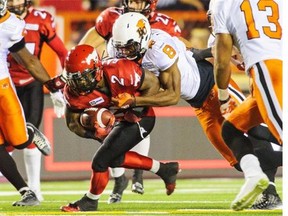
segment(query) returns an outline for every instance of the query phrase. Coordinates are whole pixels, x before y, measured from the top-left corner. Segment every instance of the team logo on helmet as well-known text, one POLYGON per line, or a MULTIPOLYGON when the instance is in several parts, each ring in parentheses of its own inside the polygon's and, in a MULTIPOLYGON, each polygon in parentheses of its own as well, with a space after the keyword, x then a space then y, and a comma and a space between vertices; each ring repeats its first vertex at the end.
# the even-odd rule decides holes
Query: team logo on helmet
POLYGON ((141 38, 143 36, 148 33, 147 32, 145 21, 143 19, 139 19, 141 20, 138 20, 137 25, 136 25, 138 29, 137 31, 139 34, 141 38))

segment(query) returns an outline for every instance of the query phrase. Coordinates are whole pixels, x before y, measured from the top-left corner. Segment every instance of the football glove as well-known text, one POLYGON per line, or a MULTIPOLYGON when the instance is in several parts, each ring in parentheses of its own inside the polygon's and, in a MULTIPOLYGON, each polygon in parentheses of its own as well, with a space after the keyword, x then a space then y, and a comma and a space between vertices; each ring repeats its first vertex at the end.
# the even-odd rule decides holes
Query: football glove
POLYGON ((114 105, 118 107, 118 108, 125 109, 133 107, 135 107, 136 102, 135 97, 135 96, 128 93, 120 93, 122 94, 118 94, 116 97, 112 97, 112 99, 111 99, 114 105))
POLYGON ((66 104, 64 98, 64 97, 61 91, 59 89, 58 91, 51 93, 53 92, 50 92, 50 96, 53 103, 54 109, 54 113, 56 114, 57 118, 61 118, 64 115, 65 111, 66 104))

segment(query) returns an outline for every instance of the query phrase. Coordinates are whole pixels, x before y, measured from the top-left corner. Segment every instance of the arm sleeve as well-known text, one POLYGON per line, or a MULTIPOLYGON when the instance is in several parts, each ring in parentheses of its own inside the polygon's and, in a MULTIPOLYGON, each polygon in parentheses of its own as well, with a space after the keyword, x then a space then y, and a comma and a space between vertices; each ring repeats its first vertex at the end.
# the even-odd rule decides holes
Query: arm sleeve
POLYGON ((61 63, 62 68, 64 68, 64 64, 65 60, 66 57, 68 52, 63 43, 61 39, 56 35, 55 36, 55 37, 47 43, 53 50, 57 55, 61 63))

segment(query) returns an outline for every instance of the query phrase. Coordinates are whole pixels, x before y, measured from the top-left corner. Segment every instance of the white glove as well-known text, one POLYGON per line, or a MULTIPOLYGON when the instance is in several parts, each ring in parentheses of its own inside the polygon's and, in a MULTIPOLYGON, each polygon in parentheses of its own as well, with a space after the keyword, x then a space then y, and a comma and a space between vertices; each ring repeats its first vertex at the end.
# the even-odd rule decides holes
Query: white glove
POLYGON ((50 96, 54 106, 54 113, 56 114, 57 118, 61 118, 64 115, 65 111, 66 104, 64 98, 64 97, 61 91, 59 90, 53 93, 50 92, 50 96))

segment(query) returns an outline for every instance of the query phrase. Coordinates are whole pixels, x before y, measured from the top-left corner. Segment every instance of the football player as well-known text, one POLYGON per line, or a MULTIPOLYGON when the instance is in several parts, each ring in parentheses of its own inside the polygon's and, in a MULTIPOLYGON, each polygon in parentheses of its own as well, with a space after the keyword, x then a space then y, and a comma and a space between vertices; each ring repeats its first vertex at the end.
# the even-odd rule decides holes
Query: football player
MULTIPOLYGON (((161 29, 173 36, 181 37, 181 32, 180 28, 175 21, 171 18, 167 16, 156 11, 156 7, 158 0, 122 0, 123 7, 110 7, 104 10, 96 19, 95 26, 88 30, 87 32, 79 43, 80 44, 88 44, 96 48, 100 54, 102 52, 99 50, 104 50, 107 42, 108 42, 112 35, 112 27, 115 21, 120 15, 130 11, 138 12, 146 16, 151 24, 152 28, 161 29)), ((124 169, 122 168, 112 169, 112 173, 115 178, 115 185, 112 193, 109 198, 108 203, 117 203, 121 201, 123 191, 127 186, 127 180, 124 174, 124 169)), ((144 193, 143 176, 143 171, 138 169, 134 171, 132 182, 132 191, 136 193, 142 194, 144 193)), ((148 155, 149 148, 150 144, 150 135, 138 144, 133 150, 142 154, 143 155, 148 155)))
POLYGON ((0 110, 1 114, 0 121, 1 126, 0 135, 0 171, 7 179, 19 192, 22 196, 21 200, 13 203, 14 206, 39 205, 39 201, 33 191, 27 185, 18 171, 15 162, 5 148, 5 144, 9 144, 18 149, 23 149, 30 145, 33 142, 36 146, 44 155, 48 155, 51 150, 49 143, 45 136, 33 125, 29 123, 26 123, 21 104, 18 98, 12 81, 9 73, 7 61, 7 56, 9 52, 18 62, 23 64, 33 76, 36 79, 47 86, 51 93, 52 100, 55 106, 65 107, 65 104, 62 93, 58 90, 55 79, 50 79, 49 75, 37 57, 36 57, 29 52, 25 46, 24 36, 25 34, 25 21, 15 15, 7 10, 7 0, 0 0, 0 65, 1 71, 0 75, 1 91, 0 90, 1 97, 0 110))
POLYGON ((86 45, 78 45, 69 52, 65 65, 65 69, 67 73, 67 83, 64 89, 64 94, 67 101, 66 117, 67 125, 71 131, 82 137, 95 139, 103 142, 96 152, 92 161, 92 174, 90 184, 90 189, 80 200, 61 207, 61 210, 67 212, 90 211, 96 211, 98 207, 98 201, 101 195, 108 183, 109 177, 108 167, 122 167, 126 168, 148 170, 156 174, 162 178, 166 186, 166 191, 167 195, 172 194, 175 188, 176 182, 176 176, 179 170, 178 162, 162 163, 146 156, 141 155, 131 150, 134 146, 151 133, 155 123, 155 116, 152 107, 138 107, 134 109, 116 110, 114 113, 117 123, 115 124, 115 119, 111 119, 108 125, 102 129, 95 121, 95 131, 90 131, 81 126, 79 119, 81 113, 85 108, 98 107, 112 108, 111 97, 115 97, 119 94, 124 93, 149 95, 159 91, 159 83, 157 78, 153 74, 148 71, 144 74, 144 70, 137 64, 132 61, 124 59, 108 59, 101 62, 96 51, 92 46, 86 45))
MULTIPOLYGON (((7 8, 10 12, 14 13, 26 21, 26 26, 25 28, 27 33, 24 38, 25 38, 26 46, 29 51, 39 59, 42 51, 43 44, 45 43, 54 50, 58 57, 63 68, 64 62, 67 54, 67 51, 63 43, 56 33, 55 25, 55 21, 51 14, 44 10, 40 10, 36 9, 31 6, 32 2, 29 0, 8 0, 7 8)), ((34 79, 24 66, 18 63, 10 54, 8 57, 9 67, 9 71, 16 88, 16 90, 24 111, 26 121, 32 124, 39 129, 42 117, 44 104, 44 95, 42 83, 34 79)), ((24 155, 24 159, 28 182, 29 187, 34 191, 40 201, 42 201, 43 197, 41 193, 40 186, 41 158, 41 154, 33 144, 23 150, 24 155)), ((57 117, 61 117, 61 111, 59 114, 57 109, 56 112, 57 117)))
POLYGON ((265 122, 271 132, 280 144, 282 144, 282 84, 282 36, 281 17, 282 1, 274 0, 276 1, 227 1, 219 0, 217 1, 212 1, 210 7, 214 24, 213 29, 216 38, 215 49, 215 81, 221 92, 219 99, 224 101, 227 97, 227 81, 230 79, 231 73, 228 56, 231 55, 232 46, 235 45, 241 53, 244 60, 246 73, 251 77, 252 83, 251 97, 235 109, 223 124, 223 138, 232 150, 239 162, 245 178, 245 183, 231 205, 232 209, 237 210, 242 210, 250 207, 259 194, 269 186, 269 180, 261 168, 257 156, 254 152, 253 146, 244 133, 256 125, 265 122), (232 12, 233 16, 229 16, 232 12))
MULTIPOLYGON (((141 63, 142 67, 147 68, 158 76, 163 90, 156 94, 151 96, 135 96, 127 94, 118 96, 112 100, 117 106, 123 108, 128 107, 149 105, 152 106, 164 106, 173 105, 177 103, 180 97, 185 100, 193 107, 197 117, 208 139, 226 160, 233 166, 240 171, 239 163, 229 148, 225 143, 221 135, 221 126, 224 120, 224 116, 227 117, 236 106, 236 102, 230 100, 230 97, 234 98, 240 104, 245 98, 239 89, 231 79, 229 80, 228 97, 227 101, 218 102, 218 90, 214 82, 213 67, 208 61, 199 61, 196 63, 190 52, 178 38, 172 37, 163 31, 152 29, 152 34, 149 36, 150 26, 147 18, 137 13, 126 13, 118 18, 113 27, 113 32, 112 43, 116 51, 117 58, 127 58, 141 63), (222 109, 220 112, 220 105, 221 104, 222 109), (120 28, 123 31, 119 32, 120 28)), ((283 164, 280 159, 277 164, 263 163, 263 169, 268 171, 283 164)), ((275 152, 274 155, 280 158, 281 154, 275 152)), ((263 157, 261 153, 262 148, 258 154, 263 157)), ((111 55, 115 52, 112 48, 111 55)))
MULTIPOLYGON (((282 165, 282 161, 283 159, 281 147, 275 145, 274 143, 279 144, 275 137, 268 131, 267 126, 261 125, 264 127, 256 127, 249 130, 249 137, 255 151, 257 155, 261 152, 260 164, 275 164, 282 165), (269 142, 265 145, 264 140, 269 142), (251 136, 255 138, 257 139, 251 139, 251 136), (261 140, 261 142, 258 141, 261 140)), ((254 203, 251 208, 254 209, 278 209, 282 207, 282 201, 276 189, 275 180, 275 176, 277 172, 277 167, 272 165, 270 170, 265 170, 265 173, 269 179, 269 185, 267 189, 263 193, 259 195, 257 199, 254 203)), ((233 46, 231 61, 237 68, 240 72, 245 72, 245 65, 242 57, 237 48, 233 46)), ((212 11, 208 9, 207 15, 209 22, 210 20, 211 34, 208 41, 208 46, 213 47, 215 46, 215 33, 213 33, 213 26, 212 11)))

